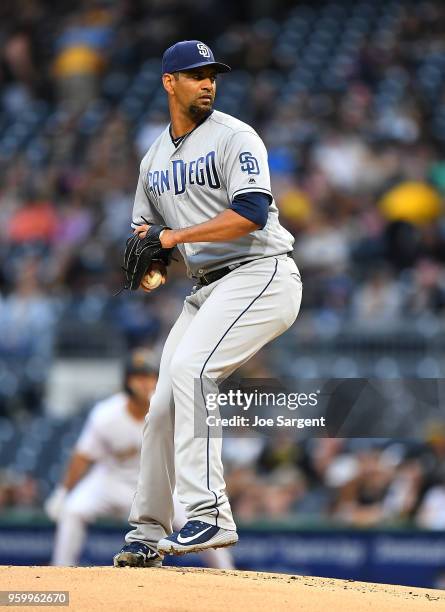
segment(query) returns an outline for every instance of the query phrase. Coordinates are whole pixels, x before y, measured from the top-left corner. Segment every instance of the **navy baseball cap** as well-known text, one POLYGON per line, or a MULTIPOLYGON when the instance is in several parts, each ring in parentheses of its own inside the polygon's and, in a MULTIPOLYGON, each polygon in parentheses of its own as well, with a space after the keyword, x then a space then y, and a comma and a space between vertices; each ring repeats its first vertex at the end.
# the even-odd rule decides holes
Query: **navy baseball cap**
POLYGON ((196 40, 185 40, 177 43, 167 49, 164 53, 162 61, 162 74, 176 72, 209 65, 215 66, 218 72, 229 72, 231 69, 228 65, 215 61, 212 50, 203 42, 196 40))

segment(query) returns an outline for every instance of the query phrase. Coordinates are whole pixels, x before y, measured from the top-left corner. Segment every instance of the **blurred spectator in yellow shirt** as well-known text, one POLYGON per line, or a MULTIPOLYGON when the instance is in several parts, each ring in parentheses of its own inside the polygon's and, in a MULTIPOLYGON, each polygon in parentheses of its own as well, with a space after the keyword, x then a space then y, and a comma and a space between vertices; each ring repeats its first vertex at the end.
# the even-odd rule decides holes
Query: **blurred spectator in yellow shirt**
POLYGON ((99 78, 106 65, 106 52, 112 40, 112 17, 110 12, 102 8, 93 8, 81 13, 76 13, 68 19, 67 23, 56 44, 58 52, 53 65, 53 73, 56 79, 59 98, 69 112, 76 113, 80 112, 93 100, 97 97, 98 92, 99 78))

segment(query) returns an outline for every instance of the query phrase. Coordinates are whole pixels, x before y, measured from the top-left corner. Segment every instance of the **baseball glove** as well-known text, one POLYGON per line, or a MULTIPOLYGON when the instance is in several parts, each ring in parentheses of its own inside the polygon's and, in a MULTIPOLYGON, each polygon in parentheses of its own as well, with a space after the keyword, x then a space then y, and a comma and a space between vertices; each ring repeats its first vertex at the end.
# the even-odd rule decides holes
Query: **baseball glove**
POLYGON ((137 290, 139 287, 144 276, 147 272, 153 262, 161 262, 167 266, 171 263, 173 248, 163 248, 159 237, 161 232, 165 229, 171 229, 166 226, 160 225, 150 225, 144 238, 139 238, 137 234, 134 234, 127 240, 124 255, 124 262, 123 269, 125 273, 125 283, 123 289, 137 290))

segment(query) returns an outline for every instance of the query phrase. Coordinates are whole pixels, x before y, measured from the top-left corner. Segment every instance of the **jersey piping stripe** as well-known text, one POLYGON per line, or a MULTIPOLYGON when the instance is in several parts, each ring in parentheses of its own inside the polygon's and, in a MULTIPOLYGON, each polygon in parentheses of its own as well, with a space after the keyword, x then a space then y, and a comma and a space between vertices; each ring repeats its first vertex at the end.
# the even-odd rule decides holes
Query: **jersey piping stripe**
MULTIPOLYGON (((208 362, 229 332, 239 320, 264 293, 272 282, 277 272, 278 261, 275 257, 275 267, 271 277, 265 286, 261 291, 238 316, 231 324, 221 337, 205 361, 200 373, 200 384, 202 397, 206 408, 207 417, 209 416, 203 389, 203 374, 208 362)), ((214 495, 215 499, 214 505, 212 506, 216 511, 215 522, 215 526, 218 526, 218 521, 219 511, 217 507, 217 503, 218 499, 216 494, 210 487, 209 455, 210 427, 208 424, 207 429, 206 459, 207 481, 207 489, 214 495)))
POLYGON ((225 127, 235 133, 249 133, 253 135, 255 135, 259 137, 255 130, 251 129, 238 129, 231 126, 226 123, 219 121, 212 115, 211 117, 211 121, 225 127))
POLYGON ((254 193, 258 192, 265 193, 273 198, 273 197, 272 193, 268 190, 264 188, 252 186, 250 187, 242 188, 235 191, 230 199, 233 200, 235 197, 237 195, 244 192, 249 192, 254 193))

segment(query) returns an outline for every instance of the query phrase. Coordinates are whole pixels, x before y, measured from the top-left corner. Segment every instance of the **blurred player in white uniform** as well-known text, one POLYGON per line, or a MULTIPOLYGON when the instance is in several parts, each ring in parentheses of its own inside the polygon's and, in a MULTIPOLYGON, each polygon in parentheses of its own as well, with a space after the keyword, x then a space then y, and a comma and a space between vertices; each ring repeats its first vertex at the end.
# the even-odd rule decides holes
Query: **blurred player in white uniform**
MULTIPOLYGON (((77 566, 84 545, 88 525, 101 516, 113 517, 127 521, 136 488, 144 423, 149 406, 147 399, 154 393, 158 374, 141 353, 135 353, 128 361, 125 371, 124 390, 97 404, 92 410, 76 444, 62 484, 58 486, 45 505, 46 512, 57 524, 54 549, 51 564, 58 566, 77 566)), ((215 550, 211 549, 201 554, 204 565, 219 568, 233 568, 232 557, 226 549, 215 550)), ((186 521, 185 511, 175 495, 175 523, 180 526, 186 521)))

